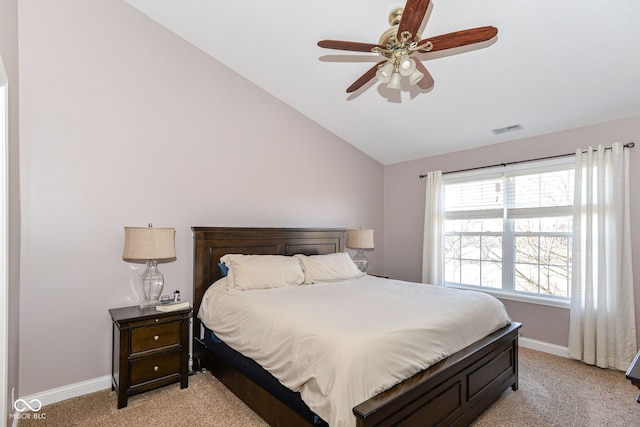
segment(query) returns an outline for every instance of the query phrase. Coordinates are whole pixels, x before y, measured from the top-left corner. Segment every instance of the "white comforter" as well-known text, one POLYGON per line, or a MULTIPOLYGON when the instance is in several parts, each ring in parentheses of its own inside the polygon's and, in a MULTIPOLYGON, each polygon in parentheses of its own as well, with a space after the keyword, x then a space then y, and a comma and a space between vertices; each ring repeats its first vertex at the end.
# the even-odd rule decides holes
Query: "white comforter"
POLYGON ((258 290, 227 290, 226 278, 219 280, 205 292, 199 314, 204 324, 229 346, 257 362, 291 390, 299 391, 306 404, 332 427, 354 426, 356 421, 351 409, 360 403, 502 327, 506 326, 510 320, 502 303, 490 296, 479 292, 455 290, 436 286, 363 276, 349 281, 258 290))

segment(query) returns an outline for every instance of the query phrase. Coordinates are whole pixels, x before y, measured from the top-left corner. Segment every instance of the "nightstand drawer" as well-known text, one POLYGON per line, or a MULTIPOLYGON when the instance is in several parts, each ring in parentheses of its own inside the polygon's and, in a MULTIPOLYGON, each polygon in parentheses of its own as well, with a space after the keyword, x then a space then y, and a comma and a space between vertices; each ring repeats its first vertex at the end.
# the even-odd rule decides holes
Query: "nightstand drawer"
POLYGON ((146 358, 142 358, 131 362, 131 387, 139 384, 158 379, 174 374, 180 374, 180 360, 181 352, 177 352, 165 353, 146 358))
POLYGON ((172 345, 180 344, 180 323, 175 322, 165 323, 133 329, 131 332, 131 352, 132 354, 160 348, 172 345))
POLYGON ((155 316, 154 317, 132 322, 130 322, 130 327, 137 328, 147 326, 152 326, 160 323, 161 322, 165 323, 170 322, 179 321, 181 318, 181 316, 171 312, 152 311, 151 313, 155 316), (161 316, 164 314, 166 316, 161 316))

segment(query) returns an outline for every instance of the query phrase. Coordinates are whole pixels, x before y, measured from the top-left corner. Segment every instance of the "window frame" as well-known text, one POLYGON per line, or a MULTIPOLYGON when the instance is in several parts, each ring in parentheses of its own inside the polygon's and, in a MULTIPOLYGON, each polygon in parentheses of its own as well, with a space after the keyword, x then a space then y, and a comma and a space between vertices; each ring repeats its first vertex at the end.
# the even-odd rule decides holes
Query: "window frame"
MULTIPOLYGON (((503 223, 502 238, 502 258, 500 262, 502 266, 501 288, 495 288, 476 285, 467 285, 460 283, 447 281, 446 276, 442 279, 445 287, 485 292, 498 298, 570 309, 571 297, 561 297, 549 295, 528 293, 515 290, 516 285, 515 276, 516 254, 515 250, 505 254, 505 247, 515 247, 515 237, 528 233, 515 231, 515 218, 507 216, 509 200, 502 200, 502 214, 500 218, 503 223), (505 280, 506 275, 510 275, 509 279, 505 280), (509 268, 504 268, 505 263, 509 268)), ((516 176, 541 173, 560 170, 575 170, 575 158, 572 154, 558 158, 519 163, 515 164, 444 174, 444 185, 459 182, 465 182, 502 177, 506 174, 510 176, 516 176)), ((571 231, 563 232, 545 232, 539 231, 528 234, 539 236, 547 235, 567 237, 571 239, 571 231)), ((551 210, 568 217, 573 215, 573 197, 570 207, 565 206, 551 210)), ((446 227, 446 220, 461 219, 466 215, 459 213, 453 214, 445 212, 443 227, 446 227)), ((472 234, 489 235, 497 232, 469 232, 472 234)), ((495 211, 488 208, 487 212, 494 218, 495 211)), ((443 228, 443 239, 446 239, 448 233, 443 228)), ((532 212, 543 210, 539 208, 532 208, 532 212)), ((571 262, 568 262, 569 274, 571 273, 571 262)), ((571 240, 567 244, 569 251, 571 248, 571 240)), ((567 284, 570 288, 570 277, 567 284)), ((460 237, 465 233, 459 232, 460 237)))

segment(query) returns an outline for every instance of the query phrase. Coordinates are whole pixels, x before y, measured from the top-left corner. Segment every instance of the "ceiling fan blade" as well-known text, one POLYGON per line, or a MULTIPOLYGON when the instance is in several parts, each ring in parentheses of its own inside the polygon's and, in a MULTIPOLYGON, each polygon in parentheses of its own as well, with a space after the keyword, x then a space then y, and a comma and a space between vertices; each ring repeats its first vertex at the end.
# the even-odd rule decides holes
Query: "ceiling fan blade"
POLYGON ((400 40, 402 32, 408 31, 411 35, 410 40, 414 39, 426 14, 430 1, 431 0, 407 0, 406 4, 403 10, 397 33, 398 40, 400 40))
POLYGON ((340 50, 354 51, 359 52, 372 52, 372 49, 378 47, 376 48, 386 49, 383 46, 376 44, 356 42, 333 40, 323 40, 318 42, 318 46, 324 48, 340 50))
POLYGON ((430 89, 434 84, 434 79, 420 60, 415 59, 416 67, 424 76, 416 85, 425 90, 430 89))
POLYGON ((496 36, 498 32, 497 28, 490 26, 464 30, 424 39, 419 42, 417 46, 425 46, 430 42, 432 47, 429 51, 431 52, 469 45, 489 40, 496 36))
POLYGON ((350 86, 346 90, 347 93, 352 93, 360 88, 368 82, 375 77, 377 70, 379 66, 388 60, 384 60, 379 62, 367 71, 350 86))

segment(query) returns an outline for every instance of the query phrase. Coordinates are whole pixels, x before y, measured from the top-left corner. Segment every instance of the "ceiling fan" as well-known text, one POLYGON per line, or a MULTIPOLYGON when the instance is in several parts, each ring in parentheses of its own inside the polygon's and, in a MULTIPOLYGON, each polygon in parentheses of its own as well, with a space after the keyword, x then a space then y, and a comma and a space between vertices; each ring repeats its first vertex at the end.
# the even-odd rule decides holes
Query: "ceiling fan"
POLYGON ((391 27, 382 34, 378 44, 333 40, 323 40, 318 42, 318 46, 324 48, 360 52, 369 52, 378 53, 385 58, 366 72, 347 88, 346 92, 350 93, 357 90, 375 77, 392 89, 401 89, 401 77, 408 77, 410 85, 415 85, 425 90, 430 89, 434 84, 434 80, 420 60, 411 58, 413 54, 439 51, 487 41, 496 36, 498 32, 497 28, 488 26, 458 31, 433 37, 422 39, 418 32, 431 0, 407 0, 405 7, 393 10, 389 16, 389 23, 391 27))

